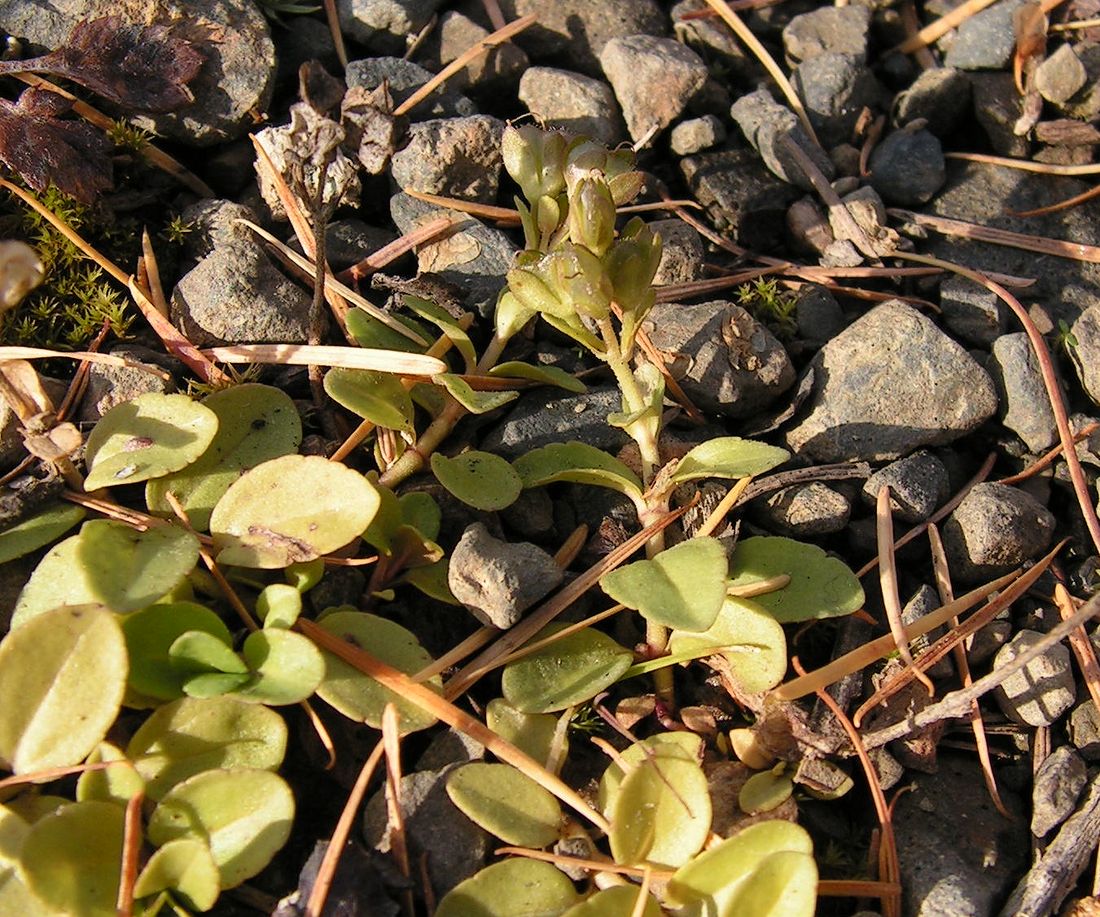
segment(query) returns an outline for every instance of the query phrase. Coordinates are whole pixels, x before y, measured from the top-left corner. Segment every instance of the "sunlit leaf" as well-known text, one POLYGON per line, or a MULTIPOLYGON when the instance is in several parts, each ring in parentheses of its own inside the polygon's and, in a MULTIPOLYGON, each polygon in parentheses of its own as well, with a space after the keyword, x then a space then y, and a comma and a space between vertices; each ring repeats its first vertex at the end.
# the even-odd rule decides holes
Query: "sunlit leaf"
POLYGON ((287 743, 287 727, 278 713, 266 707, 224 697, 206 699, 184 698, 157 708, 138 729, 125 750, 138 771, 147 781, 147 795, 154 800, 159 799, 174 785, 194 775, 213 768, 252 768, 275 769, 282 763, 287 743))
POLYGON ((124 833, 124 809, 112 802, 86 801, 72 804, 42 818, 32 825, 24 840, 20 854, 20 874, 33 894, 58 912, 86 917, 116 917, 116 901, 118 892, 124 833))
POLYGON ((22 846, 31 825, 8 806, 0 805, 0 914, 18 915, 22 917, 54 917, 54 912, 33 895, 20 876, 17 867, 22 846))
POLYGON ((781 625, 754 601, 727 595, 713 624, 703 632, 674 630, 667 646, 672 653, 696 652, 710 648, 725 658, 730 673, 745 692, 754 693, 771 689, 781 682, 787 669, 787 653, 785 636, 781 625))
POLYGON ((127 654, 118 616, 99 606, 64 607, 38 615, 7 635, 0 644, 0 696, 6 700, 0 706, 0 766, 18 774, 79 763, 99 744, 118 715, 127 679, 127 654))
MULTIPOLYGON (((545 713, 559 710, 592 698, 618 679, 631 663, 632 653, 601 632, 588 628, 566 636, 539 650, 505 666, 502 678, 502 693, 510 704, 526 713, 545 713)), ((545 637, 551 631, 542 631, 535 639, 545 637)))
POLYGON ((561 917, 661 917, 662 912, 657 901, 649 894, 644 895, 645 903, 640 913, 636 910, 641 889, 632 885, 622 885, 604 889, 566 911, 561 917))
POLYGON ((578 901, 579 897, 571 881, 559 870, 549 863, 523 858, 512 858, 489 866, 455 886, 440 901, 434 917, 557 917, 578 901))
POLYGON ((780 763, 775 768, 752 775, 741 788, 738 797, 738 805, 743 812, 749 815, 755 815, 775 809, 789 798, 793 791, 793 782, 790 776, 785 773, 785 763, 780 763))
POLYGON ((490 453, 478 451, 469 451, 450 459, 437 452, 431 456, 431 467, 439 482, 456 498, 478 509, 489 511, 502 509, 510 505, 517 499, 523 488, 520 477, 506 460, 490 453))
POLYGON ((859 582, 850 569, 840 560, 830 556, 819 547, 782 537, 760 536, 740 540, 730 562, 730 581, 733 586, 745 586, 786 574, 792 579, 784 588, 756 596, 752 599, 781 623, 787 623, 849 614, 863 606, 864 594, 859 582))
POLYGON ((452 342, 456 350, 463 359, 468 371, 472 370, 478 361, 473 344, 468 335, 458 322, 443 308, 423 298, 406 294, 403 298, 405 306, 422 318, 429 321, 441 330, 452 342))
POLYGON ((170 491, 186 511, 193 528, 206 532, 213 508, 228 488, 244 471, 270 459, 296 452, 302 439, 301 421, 292 400, 286 393, 272 386, 248 383, 214 392, 201 403, 218 418, 218 430, 206 451, 194 462, 178 472, 151 480, 146 485, 146 500, 151 512, 170 514, 174 512, 165 495, 170 491))
POLYGON ((154 852, 137 878, 134 888, 135 898, 146 898, 166 890, 181 897, 191 908, 200 911, 208 911, 214 905, 220 892, 220 874, 209 847, 202 839, 183 838, 166 843, 154 852))
POLYGON ((168 650, 168 654, 172 667, 176 673, 188 679, 195 675, 211 673, 223 673, 243 675, 249 671, 244 661, 235 653, 230 644, 218 635, 205 630, 190 630, 183 633, 173 641, 168 650))
MULTIPOLYGON (((365 348, 419 353, 423 353, 427 347, 418 345, 414 341, 382 323, 362 309, 357 307, 349 310, 346 317, 348 329, 358 345, 365 348)), ((409 328, 425 340, 430 340, 431 334, 427 328, 411 319, 400 315, 391 315, 393 319, 409 328)))
POLYGON ((148 822, 148 838, 156 847, 181 839, 201 840, 207 843, 219 871, 221 888, 233 888, 260 872, 280 849, 289 837, 295 810, 294 796, 286 782, 278 775, 265 770, 251 769, 219 770, 204 771, 173 787, 160 801, 148 822))
POLYGON ((108 486, 141 482, 177 471, 195 461, 207 449, 218 428, 218 417, 212 410, 180 394, 148 393, 113 407, 102 417, 88 436, 85 455, 90 470, 84 488, 89 491, 108 486))
POLYGON ((250 634, 246 639, 242 648, 242 656, 248 664, 252 677, 244 686, 234 691, 234 696, 247 701, 272 705, 282 705, 298 703, 310 697, 325 676, 325 661, 320 651, 309 639, 297 633, 276 628, 270 628, 250 634))
MULTIPOLYGON (((486 722, 491 730, 541 763, 546 764, 553 748, 559 718, 550 714, 526 713, 516 708, 503 698, 493 698, 486 707, 486 722)), ((568 749, 568 740, 563 734, 561 752, 563 759, 568 749)))
POLYGON ((614 600, 640 612, 647 620, 667 626, 688 630, 705 630, 713 624, 725 597, 727 562, 725 550, 717 538, 701 537, 683 542, 660 553, 651 560, 640 560, 607 573, 600 581, 601 588, 614 600))
POLYGON ((499 377, 523 379, 557 387, 573 393, 582 393, 587 391, 587 386, 574 376, 555 366, 534 365, 518 361, 508 361, 498 364, 489 370, 490 375, 499 377))
POLYGON ((448 580, 449 572, 448 558, 444 558, 437 562, 426 566, 416 567, 405 572, 401 578, 401 582, 408 583, 428 597, 440 602, 450 605, 457 606, 461 604, 451 591, 448 580))
POLYGON ((547 846, 558 839, 562 813, 560 805, 553 795, 512 765, 475 762, 461 766, 448 776, 446 790, 452 801, 461 811, 482 828, 509 844, 537 848, 547 846))
POLYGON ((611 762, 605 770, 598 785, 597 804, 602 812, 608 813, 626 773, 646 761, 661 757, 671 757, 691 761, 701 761, 703 744, 700 735, 685 731, 657 733, 631 745, 622 752, 617 760, 611 762))
POLYGON ((560 481, 596 485, 610 488, 637 500, 641 500, 642 482, 628 466, 599 449, 584 443, 573 441, 568 443, 554 444, 532 450, 514 461, 513 466, 520 476, 525 488, 541 486, 560 481))
POLYGON ((425 539, 434 540, 438 537, 441 523, 441 511, 438 504, 430 494, 422 491, 413 491, 402 495, 398 498, 404 523, 416 529, 425 539))
POLYGON ((145 781, 136 770, 120 748, 108 742, 103 742, 87 757, 87 763, 118 762, 106 768, 84 771, 77 780, 76 801, 97 800, 111 802, 125 807, 130 799, 137 794, 144 791, 145 781))
POLYGON ((735 437, 718 437, 694 447, 680 461, 671 477, 672 482, 677 483, 709 477, 734 479, 761 474, 785 462, 790 456, 786 450, 759 442, 735 437))
POLYGON ((324 379, 324 389, 331 398, 347 409, 379 426, 411 433, 414 408, 411 396, 398 377, 390 373, 336 367, 329 370, 324 379))
POLYGON ((263 622, 265 629, 272 628, 288 629, 292 627, 302 611, 302 593, 296 588, 288 584, 274 583, 265 587, 257 598, 256 605, 256 613, 263 622))
POLYGON ((464 380, 460 376, 452 374, 438 374, 432 377, 433 382, 441 386, 460 404, 469 412, 475 414, 486 413, 504 405, 518 397, 518 391, 479 391, 474 389, 464 380))
POLYGON ((10 560, 23 556, 54 541, 82 520, 87 512, 82 507, 66 503, 61 503, 45 509, 0 533, 0 563, 5 563, 10 560))
MULTIPOLYGON (((397 708, 401 732, 406 733, 426 728, 434 724, 435 718, 416 705, 329 653, 325 652, 326 675, 316 694, 348 718, 380 728, 383 710, 387 703, 394 703, 397 708)), ((421 646, 412 632, 389 620, 357 611, 334 611, 318 621, 321 627, 363 649, 382 661, 408 674, 414 674, 431 663, 433 659, 421 646)), ((441 690, 442 679, 437 675, 426 683, 436 690, 441 690)))
POLYGON ((363 532, 374 516, 380 501, 377 491, 361 474, 341 464, 316 456, 288 455, 268 461, 248 471, 232 485, 214 508, 210 522, 219 562, 246 567, 279 568, 326 554, 346 545, 363 532))

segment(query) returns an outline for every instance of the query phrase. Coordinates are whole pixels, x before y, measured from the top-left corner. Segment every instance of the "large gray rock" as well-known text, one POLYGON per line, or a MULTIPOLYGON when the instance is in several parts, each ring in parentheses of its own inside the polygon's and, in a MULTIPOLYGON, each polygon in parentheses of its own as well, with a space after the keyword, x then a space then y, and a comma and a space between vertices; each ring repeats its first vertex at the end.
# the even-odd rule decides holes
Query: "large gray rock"
POLYGON ((763 409, 794 382, 795 372, 787 352, 770 331, 743 308, 721 299, 698 304, 657 304, 642 323, 654 345, 664 353, 667 364, 687 394, 701 409, 732 417, 748 417, 763 409))
MULTIPOLYGON (((528 67, 528 56, 513 42, 505 42, 489 49, 468 63, 447 82, 457 87, 489 95, 515 85, 515 81, 528 67)), ((444 13, 420 50, 427 67, 437 71, 450 64, 489 35, 489 31, 466 16, 454 11, 444 13)))
POLYGON ((858 120, 865 109, 874 111, 885 97, 885 92, 868 67, 856 55, 828 52, 811 57, 798 65, 792 75, 792 83, 801 98, 820 141, 827 148, 851 140, 858 120))
POLYGON ((519 82, 519 98, 545 127, 561 129, 578 136, 582 136, 612 147, 626 138, 626 132, 621 113, 613 91, 606 82, 570 71, 547 67, 529 67, 519 82))
POLYGON ((400 55, 405 53, 408 42, 422 30, 433 14, 442 4, 442 0, 337 0, 337 10, 342 30, 377 54, 400 55))
POLYGON ((410 127, 408 144, 393 155, 391 175, 402 190, 441 195, 485 203, 495 203, 502 164, 500 142, 504 123, 485 114, 459 118, 435 119, 414 124, 410 127))
POLYGON ((871 506, 876 505, 880 488, 884 485, 889 486, 891 495, 890 504, 892 513, 900 520, 911 523, 923 522, 949 497, 950 485, 948 472, 942 461, 929 451, 922 450, 889 464, 868 478, 862 490, 864 502, 871 506))
POLYGON ((608 41, 600 55, 600 62, 620 104, 631 138, 637 141, 662 130, 679 117, 693 97, 701 90, 707 78, 707 67, 695 52, 675 40, 645 35, 632 35, 608 41))
POLYGON ((252 0, 111 0, 9 0, 0 4, 0 29, 29 43, 53 49, 63 45, 74 24, 111 13, 130 23, 171 25, 173 34, 193 42, 206 58, 197 77, 189 85, 196 101, 176 112, 129 118, 134 124, 179 141, 205 146, 242 136, 255 125, 254 116, 265 113, 271 99, 276 70, 275 49, 265 17, 252 0))
POLYGON ((888 203, 909 206, 925 203, 937 193, 946 181, 946 167, 941 141, 929 131, 902 129, 892 133, 875 148, 870 160, 870 180, 873 187, 888 203))
POLYGON ((945 61, 947 66, 965 70, 998 70, 1006 67, 1011 59, 1016 43, 1016 32, 1014 26, 1014 12, 1023 4, 1024 0, 1006 0, 981 11, 965 20, 958 29, 945 61))
POLYGON ((862 61, 866 59, 869 29, 871 21, 871 9, 858 3, 841 7, 827 6, 809 12, 794 16, 783 30, 782 36, 785 53, 789 61, 795 62, 808 60, 825 53, 839 53, 853 56, 862 61))
POLYGON ((946 444, 972 431, 995 413, 998 399, 991 379, 966 351, 913 308, 895 300, 877 306, 826 344, 811 363, 815 383, 807 405, 808 414, 786 433, 788 447, 814 461, 831 462, 860 459, 874 461, 893 459, 924 446, 946 444))
POLYGON ((1084 310, 1071 329, 1076 345, 1072 350, 1073 361, 1082 385, 1086 393, 1095 403, 1100 404, 1100 304, 1094 304, 1084 310))
POLYGON ((590 388, 584 394, 566 395, 555 389, 542 389, 524 393, 504 420, 487 434, 482 443, 482 448, 511 459, 537 448, 554 443, 576 440, 613 452, 632 441, 621 428, 611 426, 607 421, 608 415, 622 410, 621 395, 616 387, 590 388))
POLYGON ((955 128, 970 107, 970 82, 964 72, 953 68, 937 67, 922 71, 915 81, 904 91, 895 97, 893 119, 899 128, 918 120, 925 121, 927 130, 939 137, 944 137, 955 128))

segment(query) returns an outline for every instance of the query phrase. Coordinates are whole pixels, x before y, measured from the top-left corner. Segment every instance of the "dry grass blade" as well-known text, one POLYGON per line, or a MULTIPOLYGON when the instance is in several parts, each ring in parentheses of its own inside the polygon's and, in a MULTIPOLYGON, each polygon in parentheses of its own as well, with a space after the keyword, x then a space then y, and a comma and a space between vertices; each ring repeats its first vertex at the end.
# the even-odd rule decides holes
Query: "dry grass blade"
POLYGON ((614 863, 610 860, 576 857, 530 848, 511 846, 506 846, 494 849, 496 855, 514 855, 575 868, 586 871, 601 872, 641 877, 648 871, 654 879, 667 881, 674 874, 673 870, 656 869, 650 866, 640 867, 614 863))
POLYGON ((996 0, 968 0, 939 18, 899 45, 894 49, 901 53, 912 53, 931 44, 972 16, 991 5, 996 0))
POLYGON ((901 886, 899 882, 893 882, 870 880, 836 880, 818 879, 817 892, 819 897, 847 897, 862 898, 867 897, 883 899, 888 897, 901 895, 901 886))
POLYGON ((339 21, 338 13, 335 0, 323 0, 324 11, 338 61, 344 69, 348 66, 349 60, 339 21))
POLYGON ((666 514, 626 541, 566 586, 554 596, 501 636, 499 640, 473 660, 445 684, 445 697, 456 698, 484 675, 501 664, 503 660, 525 643, 599 581, 602 576, 614 569, 643 547, 649 539, 663 530, 687 511, 687 505, 666 514))
POLYGON ((213 359, 228 363, 253 364, 312 365, 372 370, 417 377, 428 377, 447 372, 447 366, 443 361, 431 356, 370 348, 362 348, 331 345, 273 344, 243 344, 210 348, 201 352, 213 359))
POLYGON ((304 911, 305 917, 322 917, 324 907, 334 879, 341 855, 355 826, 359 812, 373 774, 382 758, 384 750, 383 742, 379 741, 365 761, 349 794, 320 864, 304 911))
POLYGON ((864 743, 870 749, 904 737, 914 730, 947 719, 964 716, 972 703, 1021 670, 1100 612, 1100 596, 1095 596, 1070 618, 1060 623, 1025 651, 1014 657, 1010 664, 991 672, 968 687, 948 694, 940 701, 925 708, 894 724, 882 728, 864 736, 864 743))
MULTIPOLYGON (((1011 485, 1027 479, 1052 464, 1063 451, 1063 447, 1060 442, 1040 458, 1016 474, 1000 479, 998 483, 1011 485)), ((1090 422, 1073 436, 1074 444, 1087 438, 1100 429, 1100 422, 1090 422)))
MULTIPOLYGON (((1012 818, 999 794, 984 723, 979 705, 975 702, 970 709, 970 719, 985 783, 995 806, 1005 818, 1012 818)), ((950 603, 954 597, 946 555, 938 529, 935 525, 930 525, 928 531, 932 553, 933 569, 941 604, 950 603)), ((954 658, 963 688, 969 686, 973 681, 964 644, 960 641, 953 649, 954 658)), ((951 619, 952 628, 959 625, 958 617, 951 619)))
POLYGON ((355 283, 381 269, 417 246, 434 240, 456 226, 456 221, 449 216, 445 215, 432 220, 402 236, 372 253, 355 264, 336 275, 338 280, 345 283, 355 283))
POLYGON ((958 220, 892 208, 887 211, 892 217, 910 222, 945 235, 973 240, 1090 263, 1100 263, 1100 246, 1069 242, 1046 237, 1003 230, 958 220))
POLYGON ((755 35, 740 19, 725 0, 706 0, 707 4, 716 12, 731 29, 737 37, 756 57, 780 89, 792 110, 798 117, 808 135, 815 143, 819 142, 806 111, 799 96, 777 63, 755 35))
POLYGON ((1042 174, 1075 177, 1100 174, 1100 164, 1069 165, 1045 163, 997 156, 988 154, 949 152, 944 155, 949 159, 975 162, 1042 174))
POLYGON ((168 352, 177 357, 202 380, 209 384, 225 384, 230 381, 229 377, 180 332, 160 310, 145 290, 131 277, 127 285, 132 298, 168 352))
POLYGON ((159 267, 147 228, 142 229, 142 256, 140 262, 145 274, 145 281, 142 285, 149 293, 149 299, 163 317, 168 318, 170 313, 169 306, 163 290, 160 276, 159 267))
POLYGON ((929 697, 935 696, 935 688, 928 676, 916 668, 908 646, 908 639, 903 621, 895 560, 892 514, 890 508, 890 490, 888 485, 883 485, 877 494, 876 523, 881 594, 891 633, 899 656, 905 665, 908 673, 922 682, 927 688, 929 697))
POLYGON ((300 619, 294 626, 318 645, 377 681, 403 698, 479 742, 500 759, 518 768, 599 829, 606 831, 609 827, 607 821, 574 790, 528 755, 503 739, 483 724, 413 678, 381 661, 306 619, 300 619))
MULTIPOLYGON (((388 820, 387 831, 391 850, 400 872, 407 879, 411 877, 404 817, 401 802, 401 792, 402 772, 400 758, 400 734, 397 708, 391 701, 384 706, 381 724, 382 744, 385 751, 386 769, 386 783, 385 798, 388 820)), ((406 913, 411 916, 414 912, 411 883, 404 891, 403 898, 406 913)))
MULTIPOLYGON (((1072 632, 1069 637, 1069 643, 1076 657, 1090 694, 1095 705, 1100 711, 1100 667, 1091 641, 1083 627, 1072 632)), ((1078 603, 1062 583, 1056 583, 1054 591, 1054 600, 1063 621, 1067 620, 1077 611, 1078 603)))
MULTIPOLYGON (((137 153, 149 163, 175 178, 182 184, 203 198, 212 198, 217 196, 212 189, 180 163, 150 142, 144 141, 137 149, 137 153)), ((106 132, 110 132, 116 123, 113 119, 48 80, 34 74, 12 74, 30 87, 48 90, 72 102, 72 111, 90 123, 106 132)))
MULTIPOLYGON (((854 650, 805 675, 793 679, 774 689, 770 694, 780 700, 791 701, 813 693, 820 687, 826 687, 850 673, 858 671, 890 654, 895 649, 894 636, 887 634, 858 647, 854 650)), ((930 613, 911 625, 906 626, 905 639, 911 641, 946 623, 953 617, 969 609, 1011 583, 1022 574, 1011 573, 970 591, 954 601, 930 613)))
POLYGON ((94 763, 86 763, 62 767, 50 768, 0 779, 0 792, 26 785, 49 783, 65 777, 92 771, 103 770, 113 765, 117 766, 118 761, 103 761, 94 763))
POLYGON ((414 198, 434 205, 481 218, 509 224, 519 225, 520 219, 518 211, 514 209, 470 201, 414 190, 406 190, 405 193, 414 198))
POLYGON ((1086 191, 1050 205, 1029 210, 1012 212, 1013 216, 1020 218, 1027 218, 1046 215, 1071 208, 1100 196, 1100 184, 1086 191))
POLYGON ((138 874, 142 841, 142 806, 144 799, 144 792, 138 791, 127 802, 124 819, 124 834, 120 873, 120 879, 116 905, 117 917, 132 917, 134 903, 134 889, 138 874))
POLYGON ((0 346, 0 362, 11 360, 60 359, 69 359, 115 366, 122 366, 143 371, 166 380, 170 378, 170 374, 162 370, 153 368, 135 361, 113 355, 84 351, 67 352, 40 348, 13 346, 0 346))
POLYGON ((440 87, 449 79, 464 68, 469 63, 496 46, 509 40, 517 34, 536 23, 537 17, 532 13, 511 22, 482 39, 445 67, 403 102, 394 109, 394 115, 399 117, 406 114, 440 87))

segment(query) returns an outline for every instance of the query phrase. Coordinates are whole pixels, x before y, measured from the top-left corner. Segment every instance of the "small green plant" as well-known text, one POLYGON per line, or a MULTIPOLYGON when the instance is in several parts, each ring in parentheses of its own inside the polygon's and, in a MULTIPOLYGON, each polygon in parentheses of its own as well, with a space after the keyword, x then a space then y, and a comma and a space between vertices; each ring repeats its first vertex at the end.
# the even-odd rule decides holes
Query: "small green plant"
POLYGON ((1079 345, 1078 341, 1069 324, 1063 319, 1059 319, 1057 325, 1057 330, 1055 334, 1055 347, 1072 356, 1079 345))
POLYGON ((124 118, 120 118, 113 121, 106 135, 116 148, 131 151, 140 151, 155 137, 152 132, 136 126, 124 118))
POLYGON ((760 277, 751 283, 743 284, 736 290, 739 304, 768 326, 779 338, 786 339, 793 337, 797 329, 795 314, 797 299, 791 292, 781 289, 776 279, 760 277))

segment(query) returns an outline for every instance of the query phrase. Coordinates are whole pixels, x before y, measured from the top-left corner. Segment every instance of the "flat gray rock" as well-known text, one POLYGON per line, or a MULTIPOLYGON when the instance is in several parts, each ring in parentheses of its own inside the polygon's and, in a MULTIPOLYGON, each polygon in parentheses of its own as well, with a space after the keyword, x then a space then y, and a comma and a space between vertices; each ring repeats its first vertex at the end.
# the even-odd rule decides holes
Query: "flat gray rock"
POLYGON ((794 16, 783 30, 782 36, 784 48, 788 61, 795 62, 808 60, 825 53, 840 53, 854 56, 862 62, 866 58, 871 17, 871 8, 861 5, 849 5, 841 7, 828 6, 794 16))
POLYGON ((738 98, 729 112, 749 143, 760 155, 768 169, 776 176, 807 191, 813 191, 813 185, 788 148, 788 143, 792 143, 808 156, 827 178, 831 179, 836 171, 833 164, 819 145, 811 140, 798 118, 791 110, 775 101, 767 90, 761 89, 738 98))
POLYGON ((632 441, 623 430, 607 423, 608 415, 622 410, 621 395, 616 387, 591 388, 583 394, 566 394, 554 389, 536 390, 522 394, 511 411, 499 425, 488 432, 481 447, 511 460, 533 449, 550 444, 578 440, 605 450, 615 451, 632 441))
POLYGON ((495 118, 483 114, 469 117, 434 119, 413 124, 410 128, 407 145, 392 156, 392 178, 402 190, 441 195, 484 203, 495 203, 502 166, 500 143, 504 123, 495 118))
POLYGON ((922 450, 889 464, 872 475, 865 484, 862 491, 864 502, 873 508, 877 503, 879 489, 884 485, 888 485, 891 493, 890 505, 894 516, 905 522, 916 523, 926 520, 950 495, 950 485, 948 472, 942 461, 929 451, 922 450))
POLYGON ((1084 760, 1071 746, 1065 745, 1057 748, 1044 760, 1035 776, 1032 794, 1031 830, 1034 835, 1040 838, 1059 825, 1073 813, 1078 798, 1087 781, 1087 770, 1084 760))
POLYGON ((621 111, 609 83, 571 71, 548 67, 529 67, 519 81, 519 98, 533 115, 547 128, 561 129, 578 136, 583 136, 612 147, 626 138, 626 131, 621 111))
MULTIPOLYGON (((1003 713, 1015 722, 1031 726, 1051 726, 1073 705, 1076 695, 1070 650, 1063 644, 1056 644, 1011 674, 994 690, 993 695, 1003 713)), ((994 657, 993 671, 1010 665, 1014 659, 1038 643, 1044 635, 1035 631, 1025 629, 1018 632, 994 657)))
POLYGON ((787 432, 787 447, 813 461, 891 460, 923 446, 947 444, 970 432, 994 414, 998 405, 992 379, 961 346, 946 335, 930 320, 903 302, 891 301, 877 306, 826 344, 812 361, 815 382, 807 405, 808 413, 787 432))
POLYGON ((1001 395, 1003 415, 1002 423, 1022 440, 1029 452, 1038 453, 1050 448, 1058 439, 1057 426, 1036 357, 1024 332, 1001 335, 993 344, 990 368, 1001 395))

